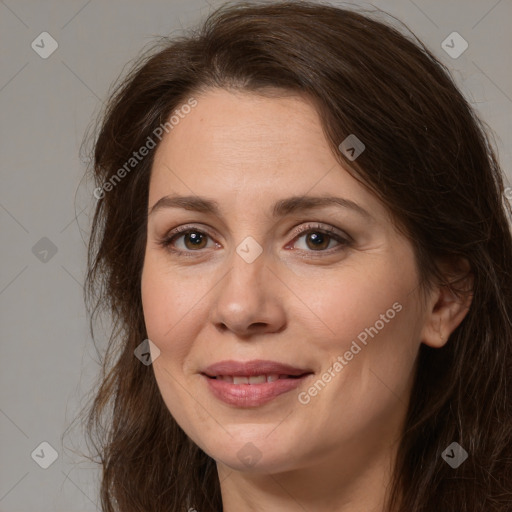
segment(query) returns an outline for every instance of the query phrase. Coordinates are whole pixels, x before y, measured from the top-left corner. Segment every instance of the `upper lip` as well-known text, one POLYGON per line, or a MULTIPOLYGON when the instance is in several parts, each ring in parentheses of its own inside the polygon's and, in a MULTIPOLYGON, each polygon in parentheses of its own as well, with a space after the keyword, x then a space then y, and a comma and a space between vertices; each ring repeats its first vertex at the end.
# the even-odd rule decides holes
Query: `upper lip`
POLYGON ((202 373, 211 377, 222 376, 253 376, 273 374, 299 376, 307 373, 311 373, 310 369, 295 367, 290 365, 268 360, 256 360, 244 361, 224 360, 211 365, 204 369, 202 373))

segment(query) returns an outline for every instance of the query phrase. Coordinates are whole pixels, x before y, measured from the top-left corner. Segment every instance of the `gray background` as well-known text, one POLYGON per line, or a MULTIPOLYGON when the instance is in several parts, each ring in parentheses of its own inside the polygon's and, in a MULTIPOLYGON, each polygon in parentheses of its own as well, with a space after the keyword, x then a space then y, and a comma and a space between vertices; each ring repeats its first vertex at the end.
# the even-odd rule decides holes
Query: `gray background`
MULTIPOLYGON (((97 114, 111 84, 130 60, 158 35, 179 34, 182 27, 194 25, 222 2, 212 0, 122 1, 77 0, 65 1, 8 0, 0 2, 0 112, 2 261, 0 279, 1 325, 0 382, 0 512, 98 511, 98 473, 89 462, 67 448, 85 449, 80 432, 67 436, 62 447, 61 436, 78 411, 97 373, 97 357, 89 334, 82 293, 90 215, 94 202, 91 185, 81 182, 85 164, 79 160, 79 148, 85 132, 97 114), (58 42, 57 51, 43 60, 30 45, 45 30, 58 42), (50 455, 38 446, 45 440, 58 451, 58 459, 44 470, 30 456, 37 447, 41 460, 50 455), (41 252, 51 246, 58 252, 41 252)), ((380 0, 372 4, 360 2, 343 3, 384 9, 406 23, 451 70, 460 88, 495 133, 501 164, 507 175, 508 185, 512 181, 511 142, 512 97, 511 38, 512 1, 508 0, 447 0, 380 0), (455 30, 470 44, 462 55, 454 60, 442 49, 441 43, 455 30)))

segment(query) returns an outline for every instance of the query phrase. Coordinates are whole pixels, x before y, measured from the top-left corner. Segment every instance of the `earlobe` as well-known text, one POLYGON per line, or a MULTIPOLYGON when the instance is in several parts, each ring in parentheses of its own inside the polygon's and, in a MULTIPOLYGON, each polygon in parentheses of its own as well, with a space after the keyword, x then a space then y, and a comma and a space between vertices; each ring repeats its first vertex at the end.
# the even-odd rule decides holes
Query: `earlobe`
POLYGON ((434 348, 442 348, 448 341, 450 336, 461 323, 469 311, 472 302, 474 277, 469 269, 469 265, 466 260, 463 272, 454 279, 445 284, 439 285, 437 289, 432 292, 432 299, 426 312, 426 318, 421 340, 425 344, 434 348))

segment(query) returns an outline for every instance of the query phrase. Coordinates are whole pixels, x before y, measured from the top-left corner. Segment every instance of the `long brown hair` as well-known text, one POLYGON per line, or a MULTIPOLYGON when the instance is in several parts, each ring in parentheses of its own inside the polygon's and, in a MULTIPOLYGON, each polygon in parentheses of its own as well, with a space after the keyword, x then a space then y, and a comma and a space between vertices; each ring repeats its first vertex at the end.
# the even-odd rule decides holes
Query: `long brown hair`
POLYGON ((504 182, 488 127, 479 119, 455 85, 447 68, 411 33, 407 35, 367 13, 310 2, 246 3, 226 4, 212 13, 200 28, 184 36, 160 39, 147 53, 141 55, 111 93, 94 142, 91 175, 101 192, 95 209, 90 238, 85 299, 90 312, 93 339, 95 318, 106 312, 112 320, 109 343, 102 362, 102 371, 87 418, 87 432, 102 466, 101 501, 105 512, 155 512, 186 511, 190 506, 201 512, 217 512, 223 509, 215 462, 189 439, 166 408, 151 369, 134 357, 134 349, 147 337, 142 310, 140 283, 145 251, 149 182, 154 150, 114 183, 113 178, 132 156, 189 98, 213 87, 240 89, 262 94, 277 90, 305 94, 315 102, 326 136, 337 159, 388 207, 397 223, 413 245, 424 290, 436 282, 451 286, 435 264, 443 258, 466 258, 474 277, 472 305, 463 321, 440 350, 421 345, 411 397, 390 492, 389 510, 404 512, 510 512, 512 505, 512 239, 508 216, 512 218, 512 210, 505 198, 504 182), (355 161, 350 161, 337 147, 350 134, 356 134, 367 148, 355 161), (440 455, 454 441, 467 451, 468 459, 454 470, 440 455))

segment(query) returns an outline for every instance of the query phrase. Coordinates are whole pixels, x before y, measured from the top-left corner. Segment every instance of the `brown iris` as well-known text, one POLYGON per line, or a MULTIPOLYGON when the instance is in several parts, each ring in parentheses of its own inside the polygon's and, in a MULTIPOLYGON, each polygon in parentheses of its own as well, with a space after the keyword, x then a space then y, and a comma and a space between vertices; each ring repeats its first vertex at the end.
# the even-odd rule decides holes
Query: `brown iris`
POLYGON ((204 247, 201 242, 206 242, 206 239, 207 235, 198 232, 194 232, 192 231, 184 234, 183 233, 185 246, 189 249, 191 248, 200 249, 204 248, 204 247), (190 247, 187 246, 187 240, 191 240, 192 246, 190 247))
POLYGON ((323 249, 329 246, 329 235, 317 232, 309 233, 306 239, 309 248, 318 249, 323 249), (309 241, 313 241, 313 246, 309 246, 309 241))

